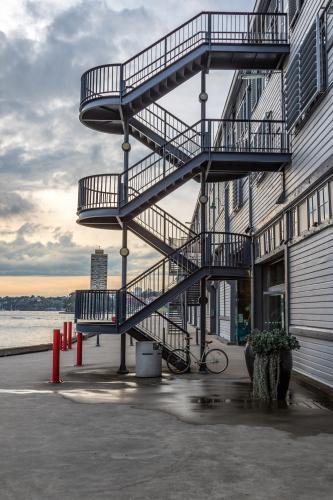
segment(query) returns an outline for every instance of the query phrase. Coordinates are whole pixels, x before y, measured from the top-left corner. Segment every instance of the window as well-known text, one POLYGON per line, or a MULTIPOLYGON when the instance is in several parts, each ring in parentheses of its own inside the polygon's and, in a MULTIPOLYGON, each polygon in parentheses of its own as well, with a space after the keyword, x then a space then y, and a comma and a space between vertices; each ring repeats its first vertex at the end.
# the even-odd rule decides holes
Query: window
POLYGON ((233 181, 232 188, 232 207, 233 211, 237 211, 238 210, 242 207, 243 201, 243 186, 242 179, 238 179, 233 181))
POLYGON ((298 210, 299 228, 299 232, 300 234, 307 230, 308 228, 308 220, 307 201, 305 200, 299 205, 298 210))
POLYGON ((259 252, 259 256, 263 256, 265 253, 265 237, 263 233, 260 237, 259 252))
POLYGON ((268 250, 269 252, 275 249, 275 244, 274 231, 274 227, 272 226, 267 230, 268 240, 268 250))
POLYGON ((319 211, 319 216, 320 222, 322 222, 328 219, 329 219, 329 196, 328 185, 325 186, 318 190, 319 211))
POLYGON ((263 74, 261 78, 258 74, 258 78, 254 78, 251 82, 251 91, 250 89, 251 95, 251 111, 253 111, 262 94, 264 87, 264 76, 263 74))
POLYGON ((295 22, 300 12, 303 2, 303 0, 289 0, 288 4, 289 6, 289 25, 292 26, 295 22))
POLYGON ((289 66, 286 72, 285 80, 286 100, 286 116, 287 126, 289 130, 295 125, 300 123, 305 117, 310 107, 326 86, 326 57, 324 48, 325 44, 325 24, 321 18, 317 17, 316 21, 311 25, 302 42, 299 51, 294 57, 289 66))
POLYGON ((282 242, 283 244, 285 239, 284 226, 284 220, 282 217, 279 222, 279 229, 280 239, 279 243, 281 246, 282 242))
POLYGON ((299 234, 298 215, 298 207, 294 207, 291 212, 291 231, 292 237, 297 237, 299 234))
POLYGON ((318 223, 318 209, 317 196, 317 192, 308 198, 308 227, 310 228, 317 225, 318 223))

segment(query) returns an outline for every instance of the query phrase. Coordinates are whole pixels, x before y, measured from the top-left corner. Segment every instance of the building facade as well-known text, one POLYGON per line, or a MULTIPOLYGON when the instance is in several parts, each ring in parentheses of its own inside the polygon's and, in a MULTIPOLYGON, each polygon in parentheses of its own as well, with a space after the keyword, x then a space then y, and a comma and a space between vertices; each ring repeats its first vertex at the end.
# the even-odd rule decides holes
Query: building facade
POLYGON ((93 175, 79 180, 78 222, 84 226, 122 230, 122 287, 117 290, 84 290, 76 292, 76 317, 80 330, 121 335, 121 370, 126 371, 126 333, 139 340, 156 339, 162 344, 164 357, 175 347, 189 345, 188 324, 198 328, 202 350, 207 331, 235 343, 242 343, 251 328, 269 329, 283 328, 297 336, 303 348, 295 354, 295 370, 314 381, 333 386, 333 332, 331 306, 333 275, 333 261, 330 254, 332 227, 333 162, 331 150, 332 139, 333 23, 332 2, 317 0, 258 0, 252 13, 202 12, 124 63, 103 65, 86 71, 81 78, 80 121, 94 130, 123 136, 124 169, 122 174, 93 175), (157 100, 199 72, 201 76, 199 94, 201 120, 190 126, 158 104, 157 100), (200 182, 200 194, 189 228, 155 203, 191 179, 200 182), (236 70, 221 117, 209 120, 206 115, 206 75, 211 70, 236 70), (127 280, 127 231, 132 232, 161 253, 162 259, 132 280, 127 280), (130 138, 138 140, 152 151, 142 159, 132 164, 130 138))
MULTIPOLYGON (((209 301, 209 316, 214 317, 213 325, 207 322, 207 328, 230 342, 241 343, 251 327, 263 329, 282 328, 297 336, 302 348, 294 354, 294 369, 314 381, 333 387, 333 259, 331 249, 333 245, 333 157, 332 153, 333 135, 333 1, 307 0, 281 2, 274 0, 270 2, 258 2, 257 9, 288 12, 290 54, 279 71, 245 72, 236 70, 223 112, 223 118, 244 118, 258 121, 258 127, 267 128, 267 140, 271 140, 269 129, 273 126, 270 120, 285 120, 292 144, 292 160, 277 172, 257 172, 231 182, 215 183, 209 186, 209 209, 207 225, 215 230, 250 234, 253 238, 253 280, 216 282, 209 301)), ((196 311, 189 309, 190 323, 197 325, 200 312, 198 307, 196 311)), ((198 205, 192 220, 193 227, 199 224, 200 211, 198 205)), ((266 146, 259 142, 257 148, 266 146)), ((249 134, 246 126, 243 134, 249 134)))
POLYGON ((91 256, 91 262, 90 285, 91 290, 106 290, 107 288, 108 259, 108 255, 104 253, 104 249, 95 249, 95 252, 91 256))

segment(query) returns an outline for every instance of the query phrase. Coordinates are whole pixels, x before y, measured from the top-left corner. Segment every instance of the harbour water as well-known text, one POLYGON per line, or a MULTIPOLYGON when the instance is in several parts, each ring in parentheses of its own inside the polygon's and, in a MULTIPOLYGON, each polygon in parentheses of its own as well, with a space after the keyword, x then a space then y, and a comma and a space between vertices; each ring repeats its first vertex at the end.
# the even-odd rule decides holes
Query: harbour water
POLYGON ((73 314, 63 314, 56 311, 0 311, 0 348, 28 346, 42 344, 52 342, 53 329, 58 328, 62 329, 63 321, 73 321, 73 314))

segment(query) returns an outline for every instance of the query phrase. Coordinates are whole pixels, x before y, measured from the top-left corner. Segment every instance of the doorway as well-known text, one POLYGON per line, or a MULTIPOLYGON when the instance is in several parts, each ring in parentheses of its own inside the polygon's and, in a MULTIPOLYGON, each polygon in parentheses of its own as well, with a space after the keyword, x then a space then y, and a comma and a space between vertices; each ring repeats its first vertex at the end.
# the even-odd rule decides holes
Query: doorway
POLYGON ((237 283, 236 308, 235 322, 236 332, 236 340, 239 345, 245 344, 247 335, 249 335, 251 331, 250 313, 251 309, 251 291, 250 280, 238 280, 237 283))
POLYGON ((285 286, 284 259, 279 260, 265 265, 263 269, 263 327, 265 330, 280 329, 285 329, 285 286))

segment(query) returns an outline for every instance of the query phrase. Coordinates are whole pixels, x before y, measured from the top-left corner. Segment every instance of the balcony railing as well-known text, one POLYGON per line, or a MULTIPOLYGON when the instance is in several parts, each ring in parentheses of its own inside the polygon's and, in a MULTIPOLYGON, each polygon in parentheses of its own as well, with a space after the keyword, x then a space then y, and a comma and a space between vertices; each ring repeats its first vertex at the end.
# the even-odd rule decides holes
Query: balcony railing
POLYGON ((288 43, 288 30, 287 15, 283 13, 240 13, 202 12, 170 33, 122 64, 109 64, 91 68, 81 76, 81 107, 88 102, 97 98, 123 95, 131 91, 192 51, 203 44, 211 45, 222 44, 280 45, 288 43))

